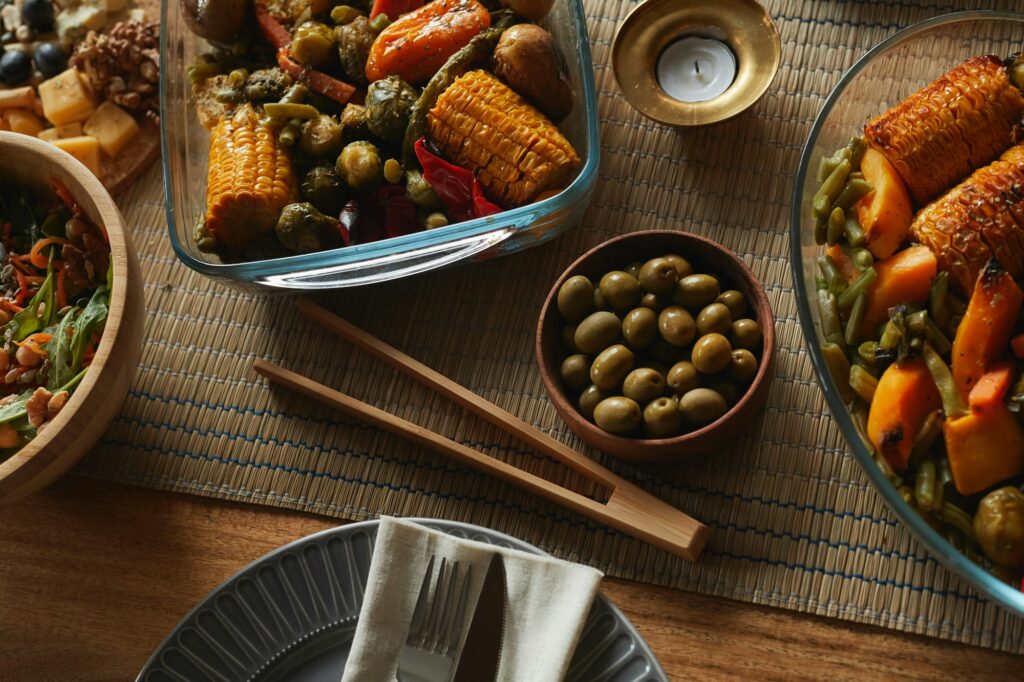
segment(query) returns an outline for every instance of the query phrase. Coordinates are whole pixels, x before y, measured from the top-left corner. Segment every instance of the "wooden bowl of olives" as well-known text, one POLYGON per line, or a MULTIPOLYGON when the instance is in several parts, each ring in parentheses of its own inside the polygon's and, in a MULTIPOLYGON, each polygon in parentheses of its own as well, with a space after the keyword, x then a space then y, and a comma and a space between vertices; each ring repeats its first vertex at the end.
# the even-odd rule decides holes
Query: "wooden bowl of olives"
POLYGON ((728 249, 705 238, 671 229, 630 233, 605 242, 581 256, 557 279, 543 306, 538 325, 535 351, 544 383, 557 412, 583 441, 602 451, 637 463, 672 463, 687 455, 708 453, 735 440, 738 427, 763 407, 774 371, 774 320, 765 291, 748 267, 728 249))

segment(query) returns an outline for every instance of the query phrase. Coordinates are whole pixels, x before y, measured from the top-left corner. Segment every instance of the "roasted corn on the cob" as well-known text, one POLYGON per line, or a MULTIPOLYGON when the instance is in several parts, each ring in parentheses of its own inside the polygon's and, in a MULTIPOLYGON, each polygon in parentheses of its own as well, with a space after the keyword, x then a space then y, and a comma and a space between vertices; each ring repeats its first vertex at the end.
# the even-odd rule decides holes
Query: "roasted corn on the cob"
POLYGON ((993 160, 1014 141, 1014 130, 1024 111, 1024 95, 1010 83, 1003 62, 992 55, 971 58, 866 124, 864 130, 866 140, 893 164, 918 204, 923 204, 979 167, 993 160))
POLYGON ((500 202, 512 206, 528 203, 543 191, 567 184, 580 159, 572 146, 553 123, 505 84, 486 71, 476 70, 459 77, 440 97, 428 116, 429 137, 447 157, 455 163, 475 172, 486 191, 500 202))
POLYGON ((918 213, 910 227, 913 239, 929 247, 938 258, 940 270, 948 270, 953 284, 962 293, 970 293, 979 273, 990 258, 995 257, 1003 267, 1015 277, 1024 275, 1024 143, 1009 149, 996 161, 976 171, 967 179, 918 213))
POLYGON ((297 198, 297 185, 289 152, 280 146, 273 128, 263 121, 250 104, 239 106, 233 115, 222 118, 211 130, 205 225, 207 233, 224 247, 231 249, 242 248, 273 229, 283 208, 297 198))

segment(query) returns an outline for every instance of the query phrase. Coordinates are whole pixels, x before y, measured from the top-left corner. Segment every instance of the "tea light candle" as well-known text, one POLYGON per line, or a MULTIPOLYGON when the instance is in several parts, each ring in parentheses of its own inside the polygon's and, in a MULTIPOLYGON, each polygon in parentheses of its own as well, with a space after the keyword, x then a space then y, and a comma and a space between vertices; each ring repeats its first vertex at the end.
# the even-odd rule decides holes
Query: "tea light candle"
POLYGON ((666 48, 658 59, 656 71, 659 83, 668 95, 682 102, 699 102, 709 100, 719 96, 729 88, 735 78, 737 67, 735 55, 729 47, 721 41, 691 36, 675 41, 666 48))

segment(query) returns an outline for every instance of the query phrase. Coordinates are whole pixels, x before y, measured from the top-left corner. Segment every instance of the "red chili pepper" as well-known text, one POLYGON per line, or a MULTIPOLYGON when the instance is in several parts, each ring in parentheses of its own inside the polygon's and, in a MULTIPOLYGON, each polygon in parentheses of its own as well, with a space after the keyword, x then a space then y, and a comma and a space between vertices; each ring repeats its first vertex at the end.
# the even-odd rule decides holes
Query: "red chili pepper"
POLYGON ((280 48, 277 53, 278 64, 282 71, 305 84, 315 91, 341 104, 346 104, 353 99, 356 90, 354 86, 334 78, 324 73, 298 63, 291 58, 287 48, 280 48))
POLYGON ((51 187, 68 209, 72 215, 78 215, 80 211, 79 205, 64 184, 58 178, 51 178, 50 183, 51 187))
POLYGON ((423 0, 374 0, 370 15, 370 20, 381 14, 385 14, 392 22, 401 15, 407 13, 420 7, 424 4, 423 0))
POLYGON ((278 19, 271 15, 265 2, 254 2, 254 9, 257 22, 264 37, 269 42, 277 49, 285 48, 289 46, 292 40, 292 36, 290 32, 278 19))
POLYGON ((413 145, 416 155, 423 169, 424 178, 431 186, 444 203, 452 222, 458 222, 502 212, 501 208, 486 198, 481 184, 474 174, 470 171, 450 163, 426 148, 423 137, 413 145))

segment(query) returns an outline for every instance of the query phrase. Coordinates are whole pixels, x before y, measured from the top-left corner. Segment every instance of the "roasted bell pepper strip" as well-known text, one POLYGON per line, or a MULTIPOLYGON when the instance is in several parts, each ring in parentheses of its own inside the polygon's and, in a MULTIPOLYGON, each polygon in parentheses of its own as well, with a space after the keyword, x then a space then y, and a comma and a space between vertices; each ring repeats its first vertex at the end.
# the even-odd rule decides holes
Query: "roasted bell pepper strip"
POLYGON ((1003 406, 1004 400, 1013 382, 1014 365, 1011 361, 998 363, 981 376, 971 389, 969 393, 968 403, 971 410, 977 412, 990 412, 1003 406))
POLYGON ((264 37, 269 42, 277 49, 285 48, 289 46, 292 40, 292 35, 288 29, 283 24, 270 14, 267 6, 265 2, 254 2, 254 9, 257 22, 264 37))
POLYGON ((481 183, 471 171, 452 164, 427 149, 422 138, 414 145, 415 153, 423 169, 423 177, 431 186, 444 203, 453 223, 494 214, 500 212, 501 208, 489 200, 484 195, 481 183))
POLYGON ((315 91, 341 104, 346 104, 353 99, 356 90, 354 86, 334 78, 324 73, 298 63, 291 59, 287 48, 280 48, 277 53, 277 61, 282 71, 303 83, 315 91))
POLYGON ((419 8, 424 4, 423 0, 374 0, 370 15, 370 20, 381 14, 385 14, 392 22, 401 15, 419 8))
POLYGON ((1014 337, 1011 341, 1011 347, 1015 356, 1020 359, 1024 359, 1024 332, 1014 337))

